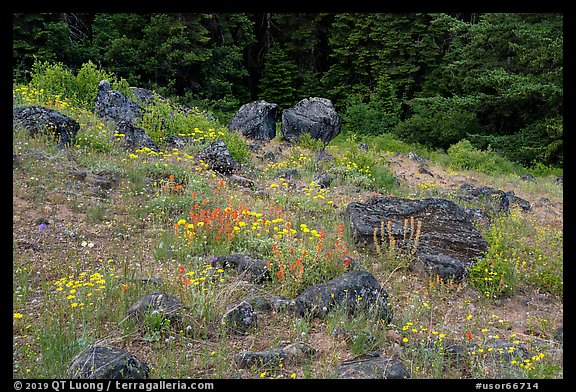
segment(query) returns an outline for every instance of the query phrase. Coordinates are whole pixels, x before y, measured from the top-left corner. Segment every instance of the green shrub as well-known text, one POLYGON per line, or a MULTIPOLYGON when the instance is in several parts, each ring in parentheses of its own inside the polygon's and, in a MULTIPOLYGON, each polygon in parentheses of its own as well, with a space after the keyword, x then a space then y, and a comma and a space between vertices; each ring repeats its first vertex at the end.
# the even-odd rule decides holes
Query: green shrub
POLYGON ((488 298, 497 298, 512 294, 520 288, 529 288, 561 295, 563 291, 563 238, 562 231, 552 226, 545 226, 532 217, 522 215, 518 210, 512 210, 511 214, 495 217, 485 235, 489 246, 484 258, 477 261, 475 265, 470 268, 469 275, 472 285, 488 298))
POLYGON ((234 132, 230 132, 224 129, 220 132, 222 132, 221 138, 225 143, 232 157, 239 163, 244 164, 251 162, 251 152, 249 148, 244 140, 240 135, 234 132))
POLYGON ((172 136, 185 136, 198 143, 209 143, 217 139, 222 139, 226 144, 230 153, 234 159, 240 163, 245 163, 250 161, 251 155, 249 148, 244 141, 238 134, 230 132, 217 121, 209 119, 203 111, 197 108, 191 108, 185 111, 170 101, 165 100, 161 100, 157 98, 154 103, 146 107, 145 111, 141 119, 136 122, 159 146, 165 144, 167 139, 172 136))
POLYGON ((475 108, 478 103, 477 99, 457 97, 451 98, 434 97, 430 98, 413 98, 409 103, 412 110, 412 116, 399 123, 395 129, 395 133, 403 140, 413 143, 421 143, 436 148, 446 148, 471 134, 480 134, 482 130, 475 113, 475 108))
POLYGON ((76 148, 84 149, 103 153, 111 151, 112 146, 108 137, 102 133, 97 131, 92 128, 80 128, 80 130, 76 136, 75 141, 76 148))
POLYGON ((74 90, 72 96, 73 101, 80 107, 89 110, 94 110, 95 99, 97 95, 99 82, 102 80, 108 80, 111 84, 112 88, 121 92, 131 99, 133 94, 126 80, 122 78, 118 79, 112 73, 108 73, 103 70, 99 69, 90 60, 87 63, 83 64, 76 76, 74 82, 74 90))
MULTIPOLYGON (((61 62, 53 63, 38 61, 33 66, 31 72, 31 79, 29 86, 38 90, 42 90, 47 94, 57 95, 65 98, 71 101, 76 107, 88 110, 93 111, 99 82, 105 79, 109 81, 114 89, 118 90, 130 97, 132 93, 127 83, 124 79, 118 79, 112 73, 108 73, 103 70, 99 70, 92 62, 85 63, 75 77, 71 70, 67 68, 61 62)), ((49 97, 43 97, 42 103, 46 102, 49 97)))
POLYGON ((300 147, 307 148, 314 152, 318 152, 326 146, 322 140, 312 138, 311 134, 307 133, 303 133, 298 140, 298 143, 297 143, 300 147))
POLYGON ((475 170, 479 172, 490 174, 495 173, 507 174, 515 171, 513 163, 504 158, 495 152, 490 147, 485 151, 477 150, 467 139, 463 139, 448 148, 446 158, 449 165, 456 169, 475 170))

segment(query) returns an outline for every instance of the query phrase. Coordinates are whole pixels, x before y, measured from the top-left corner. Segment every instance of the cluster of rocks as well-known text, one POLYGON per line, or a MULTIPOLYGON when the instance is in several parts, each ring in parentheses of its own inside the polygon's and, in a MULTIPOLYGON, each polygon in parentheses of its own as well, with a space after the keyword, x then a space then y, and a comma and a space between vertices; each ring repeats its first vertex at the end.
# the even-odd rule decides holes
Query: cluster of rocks
MULTIPOLYGON (((300 101, 290 108, 283 110, 281 116, 281 129, 283 137, 291 143, 297 142, 303 134, 309 134, 313 139, 320 140, 326 144, 340 133, 340 119, 329 99, 318 97, 310 97, 300 101)), ((260 100, 242 105, 228 126, 228 130, 238 132, 250 139, 268 141, 276 137, 276 124, 278 116, 278 105, 260 100)))
MULTIPOLYGON (((382 229, 386 232, 377 238, 397 238, 400 245, 418 235, 418 243, 414 254, 427 271, 439 276, 460 279, 465 275, 468 266, 487 249, 487 243, 472 224, 470 216, 463 208, 448 200, 431 198, 422 200, 414 200, 391 197, 374 197, 363 203, 350 203, 345 211, 354 237, 360 244, 373 245, 375 229, 382 229), (419 222, 417 226, 406 222, 419 222)), ((371 273, 350 262, 348 272, 329 281, 311 285, 293 299, 249 295, 238 303, 229 305, 227 310, 222 316, 220 324, 231 334, 249 334, 258 324, 259 316, 271 311, 286 312, 302 317, 306 316, 322 318, 337 307, 343 307, 349 315, 362 310, 387 323, 393 321, 393 311, 386 292, 371 273)), ((360 357, 340 362, 334 372, 338 378, 411 378, 410 374, 399 360, 378 351, 360 357)), ((311 346, 302 342, 294 342, 260 351, 242 351, 233 358, 239 368, 249 368, 253 366, 276 366, 281 363, 294 364, 313 358, 317 351, 311 346)), ((270 279, 266 261, 255 258, 247 254, 230 254, 213 258, 213 268, 224 268, 253 283, 262 283, 270 279)), ((177 323, 182 322, 182 313, 187 307, 177 299, 165 293, 155 292, 141 296, 128 310, 128 315, 140 317, 146 312, 152 311, 177 323)), ((84 363, 100 363, 94 369, 116 375, 119 364, 132 367, 121 374, 138 377, 147 375, 147 366, 121 350, 117 350, 119 361, 110 360, 110 353, 116 352, 109 348, 91 349, 79 356, 84 363), (97 361, 99 354, 105 358, 97 361), (105 370, 107 365, 114 368, 105 370)), ((445 348, 447 355, 462 356, 466 350, 458 346, 448 344, 445 348)), ((92 377, 95 373, 90 373, 75 360, 74 366, 83 371, 76 371, 75 376, 92 377)), ((430 344, 431 350, 438 346, 430 344)))
MULTIPOLYGON (((395 197, 375 196, 364 202, 354 202, 347 205, 344 216, 354 239, 361 246, 374 249, 390 247, 392 240, 395 246, 410 253, 414 261, 411 267, 430 275, 448 279, 460 280, 466 276, 469 268, 487 251, 488 244, 474 225, 475 220, 486 220, 495 213, 508 213, 513 204, 528 212, 531 204, 516 196, 513 191, 507 192, 487 187, 475 187, 464 183, 455 199, 465 203, 483 204, 483 208, 465 208, 448 199, 430 198, 419 200, 395 197)), ((371 273, 350 262, 345 273, 333 279, 310 286, 294 298, 250 296, 228 306, 219 323, 228 333, 246 335, 258 325, 259 318, 269 312, 286 312, 299 317, 307 316, 321 318, 340 306, 350 315, 360 311, 367 312, 385 323, 391 323, 394 315, 387 293, 371 273)), ((106 79, 99 83, 94 112, 102 119, 114 123, 128 147, 135 149, 147 148, 158 152, 158 146, 135 121, 143 115, 143 107, 163 98, 146 89, 133 89, 135 101, 113 88, 106 79)), ((74 358, 69 369, 70 378, 149 378, 150 367, 123 348, 95 344, 74 358)), ((297 142, 304 133, 326 144, 340 133, 340 120, 329 100, 315 97, 300 101, 293 107, 282 111, 282 134, 289 143, 297 142)), ((58 146, 71 145, 80 127, 78 123, 52 109, 34 106, 13 109, 14 124, 25 128, 31 136, 49 131, 58 139, 58 146)), ((242 106, 228 126, 230 130, 257 141, 268 141, 276 137, 277 105, 263 101, 256 101, 242 106)), ((411 378, 410 374, 398 359, 375 351, 363 356, 340 362, 335 370, 338 378, 411 378)), ((239 368, 301 363, 314 357, 318 351, 304 342, 291 342, 261 351, 242 351, 233 358, 239 368)), ((178 299, 166 293, 156 291, 142 296, 127 310, 127 315, 140 322, 149 311, 169 320, 171 325, 182 323, 187 306, 178 299)), ((194 159, 206 163, 209 169, 227 176, 243 187, 254 188, 254 182, 237 174, 242 165, 235 161, 223 140, 216 140, 196 155, 194 159)), ((214 257, 212 267, 226 269, 255 284, 263 283, 271 278, 266 262, 247 254, 233 254, 214 257)), ((322 188, 329 187, 332 179, 328 173, 318 173, 313 180, 322 188)), ((461 356, 466 350, 457 346, 444 346, 450 355, 461 356)), ((296 169, 277 174, 286 179, 300 178, 296 169)), ((114 186, 114 179, 110 179, 100 187, 108 188, 114 186)), ((13 167, 20 167, 18 156, 13 156, 13 167)), ((502 342, 492 342, 495 349, 505 347, 502 342)), ((419 172, 433 176, 425 167, 421 166, 419 172)), ((421 163, 426 162, 414 154, 411 158, 421 163)), ((81 171, 75 174, 84 180, 86 173, 81 171)), ((521 356, 529 356, 525 350, 518 350, 521 356)), ((327 153, 317 159, 331 159, 327 153)), ((265 158, 275 160, 274 154, 265 158)), ((367 145, 358 147, 365 151, 367 145)))
MULTIPOLYGON (((386 293, 371 273, 365 270, 355 269, 326 282, 310 286, 295 298, 291 300, 279 297, 248 296, 237 303, 229 305, 221 318, 220 324, 228 333, 243 335, 250 333, 258 324, 258 313, 265 314, 272 311, 289 313, 297 316, 324 317, 337 306, 342 306, 351 314, 363 310, 387 322, 392 322, 393 312, 386 293)), ((123 349, 104 345, 94 345, 79 354, 71 363, 69 373, 72 378, 147 378, 149 374, 149 366, 123 349)), ((311 359, 317 353, 313 347, 303 342, 292 342, 278 347, 256 352, 241 351, 233 358, 239 368, 249 368, 255 365, 262 366, 273 366, 282 363, 286 365, 299 363, 311 359)), ((152 313, 169 320, 171 325, 181 325, 186 305, 174 296, 160 292, 154 292, 141 296, 127 311, 127 315, 141 322, 146 315, 152 313)), ((221 256, 214 259, 214 267, 222 267, 254 282, 264 282, 268 273, 264 261, 243 254, 221 256)), ((343 377, 347 378, 347 372, 343 371, 343 377)))
MULTIPOLYGON (((151 91, 141 88, 132 87, 133 98, 113 88, 108 80, 101 80, 98 85, 98 90, 95 99, 95 114, 102 120, 112 122, 126 147, 132 150, 147 148, 156 152, 160 150, 156 142, 141 128, 137 126, 137 120, 142 118, 147 106, 166 99, 151 91)), ((302 100, 292 107, 282 112, 282 131, 285 139, 291 142, 297 142, 303 133, 308 133, 313 138, 322 141, 326 144, 340 133, 340 120, 330 100, 317 97, 302 100)), ((45 133, 50 132, 59 139, 59 146, 72 145, 80 126, 78 122, 52 109, 41 107, 31 106, 13 109, 13 118, 15 126, 23 126, 32 137, 39 132, 45 133)), ((277 105, 260 100, 245 104, 238 111, 228 126, 229 130, 239 132, 249 139, 265 141, 273 139, 276 135, 277 105)), ((225 175, 237 174, 241 166, 232 156, 223 140, 216 140, 195 156, 195 160, 206 163, 210 169, 225 175)), ((242 186, 253 187, 253 182, 241 177, 237 182, 242 186)), ((187 140, 174 139, 170 142, 177 146, 185 144, 187 140)), ((320 178, 324 186, 330 181, 326 178, 320 178)), ((191 109, 181 107, 183 113, 191 109)))
MULTIPOLYGON (((142 117, 144 113, 144 106, 129 98, 123 93, 117 90, 113 89, 108 80, 103 80, 99 82, 97 95, 95 101, 95 114, 103 120, 112 122, 117 128, 118 133, 124 135, 122 139, 126 146, 131 149, 141 149, 146 147, 157 152, 160 150, 157 145, 143 129, 136 126, 136 120, 142 117)), ((147 94, 143 94, 142 89, 138 89, 138 100, 142 103, 149 103, 153 96, 153 93, 147 94)))

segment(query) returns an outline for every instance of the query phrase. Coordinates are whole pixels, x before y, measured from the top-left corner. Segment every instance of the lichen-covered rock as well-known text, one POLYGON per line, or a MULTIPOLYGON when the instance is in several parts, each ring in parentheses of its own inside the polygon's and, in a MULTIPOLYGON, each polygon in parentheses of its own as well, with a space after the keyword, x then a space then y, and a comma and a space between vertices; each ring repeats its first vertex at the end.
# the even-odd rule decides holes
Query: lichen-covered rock
POLYGON ((342 379, 407 379, 411 378, 411 374, 406 369, 400 361, 392 357, 381 356, 379 353, 375 352, 355 358, 351 360, 342 361, 337 367, 337 378, 342 379))
POLYGON ((269 141, 273 139, 276 135, 277 104, 269 103, 263 100, 259 100, 242 105, 228 125, 228 130, 239 132, 244 136, 250 139, 269 141))
POLYGON ((235 356, 234 360, 237 365, 242 368, 249 368, 253 366, 262 367, 274 367, 290 365, 295 365, 313 357, 316 353, 316 349, 305 343, 299 342, 297 343, 291 343, 279 348, 271 349, 255 352, 247 351, 243 351, 235 356))
POLYGON ((214 261, 216 265, 226 269, 232 269, 238 272, 242 276, 246 276, 248 280, 254 283, 260 283, 271 278, 265 261, 252 258, 252 257, 246 254, 233 254, 231 255, 225 255, 216 257, 214 261))
POLYGON ((223 315, 221 323, 228 331, 239 334, 246 334, 249 330, 257 325, 257 315, 252 305, 244 301, 230 309, 223 315))
POLYGON ((182 320, 181 312, 185 308, 182 302, 173 296, 159 292, 152 293, 147 294, 138 299, 127 311, 127 315, 135 317, 139 319, 148 312, 156 312, 172 322, 178 322, 182 320))
POLYGON ((49 134, 54 136, 58 142, 58 147, 64 147, 72 145, 80 128, 80 124, 76 121, 52 109, 40 106, 28 106, 13 108, 13 127, 23 127, 28 133, 31 138, 39 134, 49 134))
POLYGON ((209 169, 225 174, 231 174, 240 168, 240 164, 233 158, 223 140, 217 139, 201 151, 194 157, 197 162, 201 160, 208 165, 209 169))
POLYGON ((153 151, 158 152, 160 151, 159 147, 147 133, 142 129, 137 127, 131 122, 124 120, 122 120, 117 123, 117 133, 124 135, 121 140, 123 141, 128 149, 134 150, 148 148, 153 151))
POLYGON ((391 322, 393 317, 393 311, 388 299, 388 295, 370 272, 363 270, 353 270, 326 282, 310 286, 294 299, 290 301, 285 301, 279 305, 301 315, 310 314, 317 317, 322 317, 338 305, 342 305, 351 314, 361 309, 371 312, 375 316, 387 322, 391 322))
POLYGON ((99 82, 97 95, 95 102, 95 114, 102 119, 112 121, 115 123, 119 123, 121 121, 132 123, 138 118, 142 116, 143 109, 135 102, 131 100, 124 94, 118 90, 114 90, 108 80, 103 80, 99 82))
POLYGON ((459 188, 469 196, 468 201, 475 201, 479 204, 483 205, 483 209, 489 214, 508 213, 511 206, 515 205, 526 211, 531 211, 531 206, 529 202, 515 195, 514 191, 504 191, 485 186, 475 187, 469 184, 465 183, 459 188))
POLYGON ((68 373, 69 378, 74 379, 146 379, 149 377, 150 367, 125 349, 102 345, 94 345, 89 347, 74 358, 69 366, 68 373))
POLYGON ((330 100, 325 98, 313 97, 311 98, 303 99, 291 108, 283 110, 282 115, 282 123, 281 127, 283 136, 292 143, 297 142, 304 133, 308 133, 313 139, 320 140, 327 144, 340 133, 340 119, 330 100))
POLYGON ((345 212, 352 229, 352 234, 357 242, 366 246, 389 246, 392 237, 398 248, 407 249, 414 254, 432 275, 461 279, 467 268, 473 265, 477 257, 482 257, 488 246, 487 242, 473 224, 468 212, 450 200, 435 198, 417 200, 394 197, 375 196, 363 203, 353 202, 348 205, 345 212))

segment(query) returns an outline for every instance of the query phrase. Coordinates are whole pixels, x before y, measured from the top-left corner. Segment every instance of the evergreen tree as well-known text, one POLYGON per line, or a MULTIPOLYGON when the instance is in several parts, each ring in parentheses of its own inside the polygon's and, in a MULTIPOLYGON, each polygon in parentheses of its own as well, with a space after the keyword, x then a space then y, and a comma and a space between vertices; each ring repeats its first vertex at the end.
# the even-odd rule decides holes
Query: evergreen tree
POLYGON ((159 93, 167 95, 179 95, 195 83, 199 84, 203 64, 210 60, 211 52, 206 44, 209 40, 208 31, 201 23, 209 15, 199 14, 98 14, 95 19, 94 28, 94 44, 97 49, 102 65, 123 77, 132 85, 157 89, 159 93))
POLYGON ((399 128, 406 135, 411 135, 413 140, 425 139, 432 141, 429 137, 432 127, 438 135, 452 134, 454 138, 444 139, 442 146, 455 139, 467 138, 478 148, 486 148, 490 145, 512 160, 527 164, 535 160, 558 164, 562 162, 563 53, 562 14, 482 14, 474 24, 444 17, 453 36, 449 49, 445 54, 442 65, 428 75, 423 96, 429 98, 413 100, 410 104, 413 116, 399 128), (438 119, 438 110, 468 118, 455 128, 452 119, 438 119), (437 120, 431 123, 423 118, 431 115, 437 120))
POLYGON ((281 43, 287 55, 294 63, 297 70, 294 80, 295 98, 299 100, 313 96, 323 96, 323 91, 320 84, 320 77, 327 67, 327 28, 333 18, 333 14, 289 13, 272 14, 273 25, 273 33, 276 40, 281 43))
POLYGON ((268 102, 277 104, 280 109, 287 109, 295 104, 294 90, 293 85, 295 77, 296 67, 290 60, 283 49, 276 45, 270 49, 266 56, 264 74, 260 84, 261 92, 259 98, 268 102))
POLYGON ((235 110, 242 104, 250 101, 250 93, 248 89, 248 70, 245 58, 247 48, 255 42, 253 30, 253 23, 246 14, 217 14, 212 14, 206 21, 206 27, 209 32, 210 40, 208 44, 212 54, 210 61, 205 63, 202 71, 203 89, 199 96, 213 101, 226 102, 229 110, 235 110))
POLYGON ((61 14, 39 13, 14 13, 12 18, 13 22, 12 52, 13 56, 12 62, 13 76, 14 80, 21 81, 29 81, 30 76, 29 73, 35 61, 44 61, 55 62, 64 61, 69 58, 68 53, 70 47, 68 39, 69 33, 68 26, 61 14))

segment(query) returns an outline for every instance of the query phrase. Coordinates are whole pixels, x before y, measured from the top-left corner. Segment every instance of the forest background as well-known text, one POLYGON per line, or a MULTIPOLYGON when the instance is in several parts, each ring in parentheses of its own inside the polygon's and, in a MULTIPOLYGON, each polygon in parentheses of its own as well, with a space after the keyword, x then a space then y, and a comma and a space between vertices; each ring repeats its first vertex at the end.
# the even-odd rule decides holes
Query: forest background
POLYGON ((317 96, 330 99, 341 117, 343 134, 364 137, 387 133, 409 143, 420 143, 440 152, 465 139, 476 149, 494 151, 518 165, 549 168, 563 166, 563 15, 557 13, 148 13, 13 13, 13 83, 29 83, 32 74, 55 62, 75 73, 88 63, 126 80, 129 85, 153 90, 183 105, 209 110, 226 124, 242 104, 261 99, 275 103, 282 109, 289 108, 302 99, 317 96))

